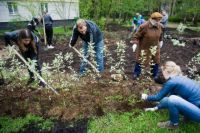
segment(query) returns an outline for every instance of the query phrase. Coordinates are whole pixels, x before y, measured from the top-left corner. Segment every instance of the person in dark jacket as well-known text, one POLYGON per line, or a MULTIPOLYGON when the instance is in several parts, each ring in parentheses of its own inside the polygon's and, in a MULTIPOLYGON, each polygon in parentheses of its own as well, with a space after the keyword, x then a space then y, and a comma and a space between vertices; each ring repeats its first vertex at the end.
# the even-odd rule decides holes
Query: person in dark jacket
POLYGON ((35 32, 39 33, 39 32, 36 28, 36 26, 38 26, 40 21, 39 20, 38 18, 34 17, 33 17, 31 21, 28 23, 27 28, 28 29, 32 32, 35 33, 35 32))
POLYGON ((13 41, 16 45, 17 44, 18 38, 18 34, 20 30, 14 30, 16 31, 9 32, 5 32, 4 34, 5 46, 11 45, 14 43, 12 43, 13 41))
MULTIPOLYGON (((46 13, 48 12, 44 12, 44 16, 43 17, 45 26, 45 30, 47 42, 48 43, 47 46, 48 49, 52 49, 55 47, 52 46, 53 32, 53 21, 52 17, 48 14, 46 13)), ((43 20, 40 21, 43 23, 43 20)))
MULTIPOLYGON (((39 40, 30 30, 26 29, 21 29, 23 30, 12 31, 14 32, 8 32, 5 34, 6 36, 5 38, 7 39, 6 45, 12 44, 10 43, 13 42, 19 46, 20 51, 22 55, 25 59, 27 61, 29 60, 27 59, 35 60, 36 62, 36 66, 35 66, 39 74, 41 75, 41 68, 38 57, 39 51, 39 40)), ((31 84, 35 79, 34 78, 34 74, 28 69, 29 74, 30 78, 27 83, 27 85, 31 84)), ((46 85, 41 81, 40 80, 39 85, 44 87, 46 85)))
MULTIPOLYGON (((94 43, 93 46, 94 44, 95 57, 96 55, 97 68, 99 72, 103 72, 104 68, 103 50, 104 44, 103 39, 103 35, 98 26, 93 22, 88 20, 80 19, 78 20, 77 20, 76 24, 73 29, 73 34, 72 36, 69 44, 73 47, 75 45, 78 38, 79 37, 84 41, 83 46, 84 56, 87 60, 88 56, 88 45, 91 45, 88 43, 94 43)), ((80 73, 81 75, 85 73, 86 69, 87 62, 83 60, 82 61, 80 68, 80 73)))
POLYGON ((188 119, 198 122, 200 122, 200 84, 182 75, 180 67, 175 63, 171 61, 168 61, 161 67, 164 78, 167 80, 163 87, 156 95, 152 95, 142 94, 142 98, 143 100, 152 101, 160 101, 160 102, 156 107, 152 108, 147 108, 146 111, 153 111, 161 109, 167 109, 169 110, 170 120, 165 122, 159 122, 158 125, 159 127, 173 129, 178 127, 179 121, 179 114, 181 114, 188 119))

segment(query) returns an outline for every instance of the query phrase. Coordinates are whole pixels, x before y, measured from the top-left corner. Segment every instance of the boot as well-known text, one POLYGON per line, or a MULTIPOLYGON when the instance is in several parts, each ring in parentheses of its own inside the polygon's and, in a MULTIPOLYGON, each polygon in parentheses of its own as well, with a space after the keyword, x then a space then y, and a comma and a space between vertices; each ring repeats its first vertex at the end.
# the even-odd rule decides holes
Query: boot
POLYGON ((42 87, 45 87, 46 85, 44 82, 40 81, 38 85, 42 87))
POLYGON ((30 78, 27 83, 26 85, 29 85, 34 82, 35 79, 34 78, 30 78))
POLYGON ((132 79, 135 80, 138 78, 141 72, 141 65, 138 63, 136 63, 133 71, 132 79))

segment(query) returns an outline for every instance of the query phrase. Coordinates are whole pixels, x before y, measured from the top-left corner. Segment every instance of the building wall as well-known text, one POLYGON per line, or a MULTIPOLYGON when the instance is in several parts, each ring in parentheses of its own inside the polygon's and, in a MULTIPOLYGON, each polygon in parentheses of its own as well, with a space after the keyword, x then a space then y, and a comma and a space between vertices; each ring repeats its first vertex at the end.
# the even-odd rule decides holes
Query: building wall
MULTIPOLYGON (((40 1, 29 2, 17 0, 16 1, 18 5, 17 7, 18 9, 18 15, 10 15, 9 12, 7 4, 7 2, 11 1, 12 0, 9 0, 5 1, 0 1, 0 23, 2 22, 21 21, 29 21, 33 16, 37 16, 37 17, 41 16, 40 1)), ((74 2, 65 2, 53 1, 47 2, 48 4, 48 13, 52 16, 53 20, 60 20, 73 19, 77 17, 79 17, 79 4, 78 0, 71 0, 74 2), (70 11, 69 9, 70 6, 70 11)))

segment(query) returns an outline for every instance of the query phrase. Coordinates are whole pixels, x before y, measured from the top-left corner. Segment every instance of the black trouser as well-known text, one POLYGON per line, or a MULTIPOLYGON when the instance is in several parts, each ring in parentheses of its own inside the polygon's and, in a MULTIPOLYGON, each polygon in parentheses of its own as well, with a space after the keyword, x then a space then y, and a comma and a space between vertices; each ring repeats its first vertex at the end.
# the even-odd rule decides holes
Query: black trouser
MULTIPOLYGON (((23 54, 23 56, 27 62, 29 57, 30 60, 36 60, 36 67, 35 65, 36 70, 36 72, 37 70, 40 75, 41 76, 42 76, 41 71, 41 66, 39 62, 38 55, 39 49, 37 46, 37 55, 33 50, 29 50, 23 54)), ((28 69, 29 75, 31 79, 34 79, 34 73, 32 72, 28 69)))
POLYGON ((45 25, 45 29, 46 37, 48 45, 51 45, 52 43, 53 33, 53 29, 52 25, 45 25))

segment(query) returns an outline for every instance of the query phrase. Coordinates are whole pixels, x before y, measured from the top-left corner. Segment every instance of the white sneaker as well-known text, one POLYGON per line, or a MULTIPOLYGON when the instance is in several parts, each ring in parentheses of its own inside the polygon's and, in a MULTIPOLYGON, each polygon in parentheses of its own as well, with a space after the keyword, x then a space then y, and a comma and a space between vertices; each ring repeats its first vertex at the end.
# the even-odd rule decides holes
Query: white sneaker
POLYGON ((49 49, 53 49, 55 47, 51 45, 49 46, 48 44, 47 48, 49 49))

